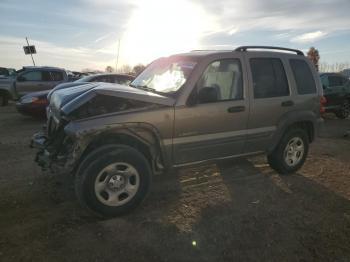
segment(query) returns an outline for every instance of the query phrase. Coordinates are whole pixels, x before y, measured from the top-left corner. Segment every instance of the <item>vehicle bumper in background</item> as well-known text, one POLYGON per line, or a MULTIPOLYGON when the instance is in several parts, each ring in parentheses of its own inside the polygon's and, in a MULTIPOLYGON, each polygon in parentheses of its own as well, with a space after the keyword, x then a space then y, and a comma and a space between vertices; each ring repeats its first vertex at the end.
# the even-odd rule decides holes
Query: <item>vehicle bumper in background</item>
POLYGON ((24 115, 32 116, 36 117, 45 118, 46 116, 46 110, 45 106, 39 105, 27 104, 23 104, 19 102, 16 103, 16 108, 18 112, 24 115))

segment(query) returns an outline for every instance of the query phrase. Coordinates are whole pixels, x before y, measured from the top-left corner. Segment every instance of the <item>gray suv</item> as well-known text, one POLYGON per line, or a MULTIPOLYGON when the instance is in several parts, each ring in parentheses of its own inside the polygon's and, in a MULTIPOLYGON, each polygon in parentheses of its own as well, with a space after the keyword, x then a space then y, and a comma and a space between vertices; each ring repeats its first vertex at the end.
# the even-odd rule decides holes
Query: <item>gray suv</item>
POLYGON ((32 147, 40 148, 35 161, 43 167, 62 172, 72 172, 75 176, 75 186, 78 198, 84 206, 103 216, 114 216, 122 214, 136 207, 144 198, 150 187, 152 175, 162 173, 171 168, 176 168, 210 161, 254 155, 262 153, 267 154, 269 165, 283 175, 297 171, 303 164, 307 156, 309 145, 314 139, 322 119, 319 112, 323 110, 322 88, 318 75, 309 60, 298 50, 284 48, 256 46, 244 46, 232 51, 195 51, 159 59, 150 64, 129 86, 103 83, 93 83, 56 91, 52 94, 48 111, 48 122, 45 131, 33 136, 32 147))
POLYGON ((20 97, 29 93, 40 91, 49 90, 53 88, 57 85, 68 81, 68 77, 67 72, 63 69, 55 67, 37 66, 28 66, 23 68, 7 78, 0 78, 0 106, 5 106, 11 98, 13 100, 18 100, 20 97))

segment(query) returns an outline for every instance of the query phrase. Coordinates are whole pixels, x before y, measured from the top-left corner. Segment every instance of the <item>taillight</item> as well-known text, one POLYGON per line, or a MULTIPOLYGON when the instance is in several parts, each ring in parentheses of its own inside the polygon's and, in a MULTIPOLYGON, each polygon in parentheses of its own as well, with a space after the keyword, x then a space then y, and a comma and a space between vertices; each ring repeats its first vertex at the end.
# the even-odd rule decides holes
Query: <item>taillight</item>
POLYGON ((44 98, 38 98, 36 97, 32 99, 32 103, 35 104, 48 104, 48 101, 46 97, 44 98))
POLYGON ((326 98, 323 96, 321 96, 320 99, 320 112, 321 114, 325 113, 325 105, 327 102, 326 98))

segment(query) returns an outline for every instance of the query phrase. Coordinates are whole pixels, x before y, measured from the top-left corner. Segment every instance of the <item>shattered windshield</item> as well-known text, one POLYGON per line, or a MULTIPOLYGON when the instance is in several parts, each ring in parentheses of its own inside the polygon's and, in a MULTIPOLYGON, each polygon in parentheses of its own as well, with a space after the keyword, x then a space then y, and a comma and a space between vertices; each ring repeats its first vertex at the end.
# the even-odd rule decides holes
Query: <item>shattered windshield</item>
POLYGON ((197 62, 188 59, 182 58, 173 58, 162 58, 157 60, 148 66, 131 84, 131 86, 161 93, 167 93, 176 92, 186 81, 193 70, 197 62))

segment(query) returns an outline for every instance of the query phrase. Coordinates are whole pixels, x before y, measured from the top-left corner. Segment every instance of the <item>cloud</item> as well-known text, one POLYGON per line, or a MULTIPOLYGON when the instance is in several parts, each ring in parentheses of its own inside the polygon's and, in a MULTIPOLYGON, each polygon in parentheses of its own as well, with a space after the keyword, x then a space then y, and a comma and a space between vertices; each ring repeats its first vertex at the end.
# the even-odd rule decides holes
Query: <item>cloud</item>
MULTIPOLYGON (((37 65, 56 66, 72 70, 80 70, 83 68, 104 69, 107 65, 114 64, 113 58, 113 54, 109 52, 99 53, 93 48, 77 47, 72 48, 60 46, 46 41, 39 41, 32 38, 30 44, 36 45, 37 52, 34 56, 37 65)), ((0 47, 6 51, 2 56, 2 62, 6 62, 6 66, 10 67, 19 68, 19 65, 30 65, 31 63, 30 56, 24 55, 23 48, 25 44, 25 40, 21 38, 4 36, 0 34, 0 47)))
POLYGON ((314 42, 320 39, 325 37, 328 34, 325 32, 323 32, 319 30, 318 31, 306 33, 297 36, 292 38, 291 41, 291 42, 302 43, 309 43, 314 42))
POLYGON ((222 28, 226 28, 231 26, 239 27, 240 31, 255 30, 259 29, 266 30, 313 30, 317 29, 323 31, 330 32, 340 30, 348 30, 350 27, 350 21, 348 13, 350 9, 350 1, 346 0, 311 0, 307 1, 303 0, 263 0, 265 1, 257 0, 233 1, 225 0, 191 0, 203 6, 204 9, 216 17, 222 28))

